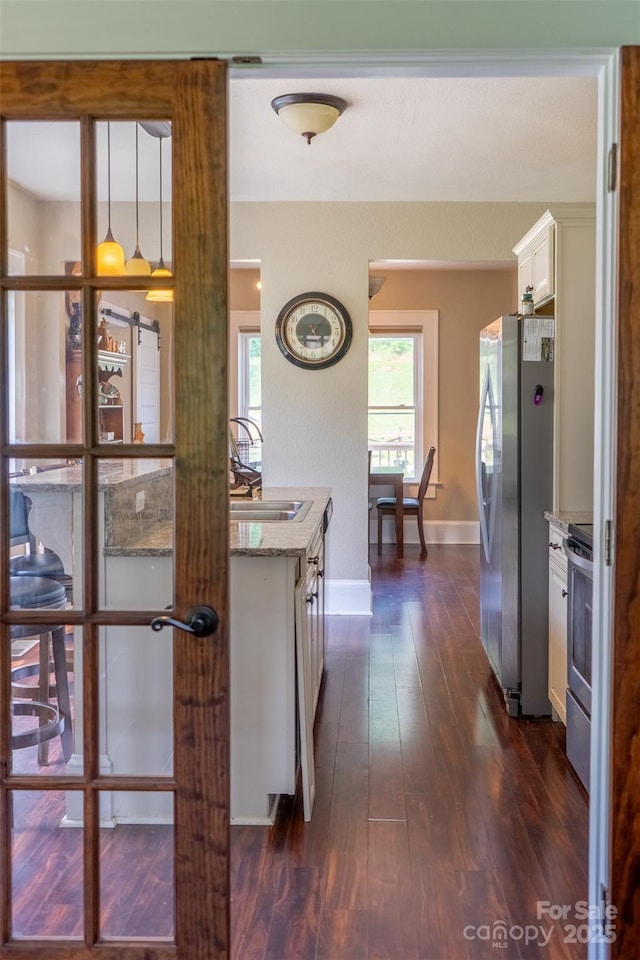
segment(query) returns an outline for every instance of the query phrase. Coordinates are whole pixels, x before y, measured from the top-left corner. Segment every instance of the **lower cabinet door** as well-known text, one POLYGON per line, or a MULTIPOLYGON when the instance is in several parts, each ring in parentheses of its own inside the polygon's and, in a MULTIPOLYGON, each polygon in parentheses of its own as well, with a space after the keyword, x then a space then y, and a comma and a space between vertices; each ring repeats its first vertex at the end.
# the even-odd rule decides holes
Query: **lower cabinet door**
POLYGON ((551 561, 549 565, 549 683, 548 694, 553 710, 566 726, 567 657, 567 572, 561 565, 551 561))
POLYGON ((308 600, 308 577, 301 577, 295 588, 296 658, 296 669, 299 737, 304 820, 310 822, 316 793, 313 735, 314 711, 314 691, 315 683, 313 674, 310 623, 313 618, 309 613, 310 607, 308 600))

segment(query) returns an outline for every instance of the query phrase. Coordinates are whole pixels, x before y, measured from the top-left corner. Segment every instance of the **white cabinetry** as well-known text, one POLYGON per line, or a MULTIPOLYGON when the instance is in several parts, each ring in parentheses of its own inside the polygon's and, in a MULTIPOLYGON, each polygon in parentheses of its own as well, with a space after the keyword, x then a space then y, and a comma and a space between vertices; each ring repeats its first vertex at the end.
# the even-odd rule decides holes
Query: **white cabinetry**
POLYGON ((518 292, 520 297, 529 286, 533 293, 534 305, 544 302, 554 294, 554 225, 550 215, 545 215, 542 221, 537 224, 534 232, 527 235, 514 250, 518 257, 518 292))
POLYGON ((548 693, 555 719, 560 719, 566 726, 567 651, 567 560, 562 547, 564 535, 561 529, 554 524, 550 524, 549 555, 549 654, 548 693))
POLYGON ((230 653, 231 691, 231 816, 233 824, 273 824, 280 794, 295 794, 298 765, 301 764, 305 818, 310 820, 314 794, 313 726, 324 665, 324 536, 322 521, 311 538, 306 557, 286 556, 265 556, 230 557, 230 611, 231 633, 230 653))
POLYGON ((296 661, 300 746, 300 761, 302 782, 304 821, 310 821, 315 797, 315 768, 313 738, 313 729, 323 672, 325 635, 324 622, 324 524, 322 524, 312 539, 306 558, 306 571, 302 572, 296 588, 296 661))
POLYGON ((595 206, 591 204, 572 204, 550 208, 513 249, 518 258, 519 299, 527 286, 533 287, 535 310, 555 317, 554 477, 553 512, 591 511, 593 506, 595 343, 595 284, 596 262, 595 239, 595 206))
POLYGON ((313 714, 315 718, 324 666, 325 640, 324 623, 324 535, 321 527, 310 548, 307 559, 306 598, 308 613, 310 654, 310 662, 312 674, 312 694, 313 714))

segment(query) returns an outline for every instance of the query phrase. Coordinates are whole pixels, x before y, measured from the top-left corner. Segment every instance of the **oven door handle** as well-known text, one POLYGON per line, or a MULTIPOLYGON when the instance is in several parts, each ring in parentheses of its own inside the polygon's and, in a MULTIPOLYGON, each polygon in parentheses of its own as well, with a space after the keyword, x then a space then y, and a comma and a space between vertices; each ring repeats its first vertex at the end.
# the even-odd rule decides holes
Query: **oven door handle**
POLYGON ((593 572, 593 562, 579 555, 572 550, 567 540, 563 542, 564 551, 570 563, 574 565, 578 569, 586 573, 591 576, 593 572))

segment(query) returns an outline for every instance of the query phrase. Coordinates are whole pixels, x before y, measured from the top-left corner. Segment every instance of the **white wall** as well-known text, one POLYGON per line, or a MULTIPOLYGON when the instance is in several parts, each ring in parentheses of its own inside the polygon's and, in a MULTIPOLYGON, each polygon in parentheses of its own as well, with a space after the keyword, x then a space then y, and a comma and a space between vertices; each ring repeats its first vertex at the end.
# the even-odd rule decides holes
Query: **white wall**
MULTIPOLYGON (((545 204, 399 203, 235 203, 231 205, 230 258, 255 259, 261 263, 261 318, 263 337, 263 364, 264 484, 317 485, 332 487, 335 511, 331 531, 330 579, 359 584, 368 579, 367 391, 368 273, 370 260, 392 259, 513 260, 512 248, 544 211, 545 204), (279 310, 293 295, 314 290, 329 293, 344 303, 353 320, 354 334, 351 349, 339 364, 322 371, 304 371, 287 362, 278 349, 272 332, 279 310)), ((440 479, 446 486, 447 477, 442 464, 440 479)))

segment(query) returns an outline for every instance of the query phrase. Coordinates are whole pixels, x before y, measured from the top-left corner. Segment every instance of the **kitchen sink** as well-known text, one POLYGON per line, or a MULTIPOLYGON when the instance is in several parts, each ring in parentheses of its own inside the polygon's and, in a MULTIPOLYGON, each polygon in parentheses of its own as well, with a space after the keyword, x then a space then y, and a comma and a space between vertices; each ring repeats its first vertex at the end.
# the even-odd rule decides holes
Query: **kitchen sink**
POLYGON ((231 500, 229 510, 231 522, 267 522, 300 521, 305 517, 311 507, 312 501, 235 501, 231 500))

